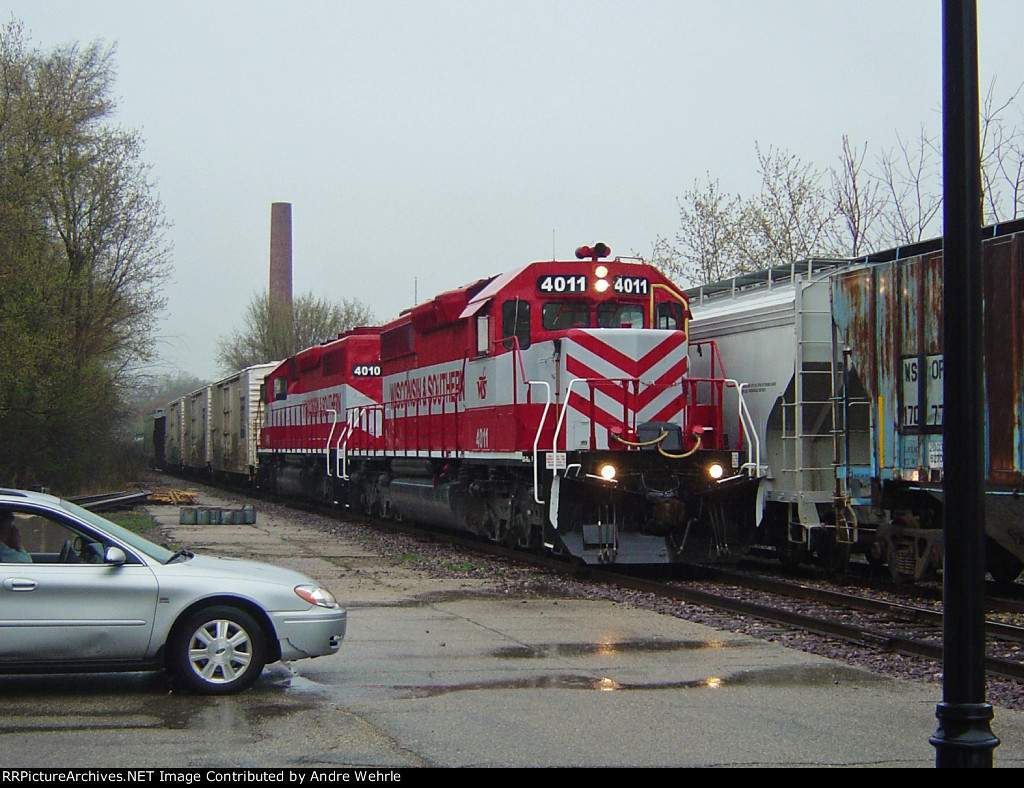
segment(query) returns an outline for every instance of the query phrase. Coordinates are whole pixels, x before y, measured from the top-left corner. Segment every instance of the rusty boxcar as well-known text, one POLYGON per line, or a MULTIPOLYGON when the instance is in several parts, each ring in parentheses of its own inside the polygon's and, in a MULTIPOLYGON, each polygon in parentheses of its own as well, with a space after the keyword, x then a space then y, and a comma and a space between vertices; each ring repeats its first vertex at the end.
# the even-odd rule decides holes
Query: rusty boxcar
MULTIPOLYGON (((887 562, 894 576, 919 577, 941 566, 942 508, 944 474, 943 425, 958 415, 944 412, 943 391, 944 374, 943 273, 941 244, 936 243, 887 255, 892 259, 865 258, 859 266, 835 275, 833 282, 833 317, 840 339, 849 350, 850 364, 864 387, 873 430, 870 445, 874 506, 892 514, 872 539, 870 557, 887 562)), ((1024 317, 1024 220, 986 228, 982 245, 985 415, 985 470, 987 565, 995 580, 1013 581, 1024 567, 1024 470, 1022 333, 1024 317)))

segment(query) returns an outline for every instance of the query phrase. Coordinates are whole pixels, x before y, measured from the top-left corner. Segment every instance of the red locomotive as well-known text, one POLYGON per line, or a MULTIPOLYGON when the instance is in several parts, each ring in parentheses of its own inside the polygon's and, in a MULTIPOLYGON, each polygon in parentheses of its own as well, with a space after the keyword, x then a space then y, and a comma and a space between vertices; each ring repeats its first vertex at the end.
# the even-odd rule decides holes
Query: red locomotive
POLYGON ((356 409, 381 402, 380 337, 376 328, 359 328, 332 341, 304 350, 283 362, 267 374, 263 390, 263 418, 259 441, 259 484, 271 491, 284 496, 331 500, 344 486, 344 453, 339 447, 354 437, 364 446, 372 446, 380 434, 363 434, 368 425, 349 422, 345 417, 356 409))
POLYGON ((720 560, 739 555, 753 538, 758 458, 743 436, 723 434, 725 389, 731 386, 716 359, 717 377, 688 377, 689 351, 717 356, 713 342, 691 348, 686 334, 690 313, 686 297, 655 268, 631 259, 606 260, 611 251, 602 244, 578 249, 576 262, 540 262, 439 295, 380 328, 362 329, 288 359, 267 377, 265 423, 260 442, 262 480, 284 493, 333 500, 369 513, 471 532, 501 543, 551 551, 591 563, 652 563, 720 560))

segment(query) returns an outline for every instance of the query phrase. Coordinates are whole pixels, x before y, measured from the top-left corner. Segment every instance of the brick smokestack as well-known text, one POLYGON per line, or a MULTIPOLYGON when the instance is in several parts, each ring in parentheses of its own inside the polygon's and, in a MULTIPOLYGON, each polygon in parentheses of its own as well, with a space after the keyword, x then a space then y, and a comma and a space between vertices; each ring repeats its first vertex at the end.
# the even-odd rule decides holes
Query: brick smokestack
POLYGON ((292 302, 292 220, 290 203, 273 203, 271 207, 269 301, 284 306, 290 311, 292 302))

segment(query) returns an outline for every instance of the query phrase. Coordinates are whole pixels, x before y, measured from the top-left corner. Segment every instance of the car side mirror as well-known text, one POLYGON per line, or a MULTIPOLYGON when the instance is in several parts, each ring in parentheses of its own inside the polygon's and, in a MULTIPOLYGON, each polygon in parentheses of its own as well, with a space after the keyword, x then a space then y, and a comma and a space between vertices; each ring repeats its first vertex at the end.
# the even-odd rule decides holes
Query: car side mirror
POLYGON ((117 565, 124 565, 127 561, 127 557, 125 553, 121 548, 114 546, 109 546, 104 553, 104 561, 106 564, 117 565))

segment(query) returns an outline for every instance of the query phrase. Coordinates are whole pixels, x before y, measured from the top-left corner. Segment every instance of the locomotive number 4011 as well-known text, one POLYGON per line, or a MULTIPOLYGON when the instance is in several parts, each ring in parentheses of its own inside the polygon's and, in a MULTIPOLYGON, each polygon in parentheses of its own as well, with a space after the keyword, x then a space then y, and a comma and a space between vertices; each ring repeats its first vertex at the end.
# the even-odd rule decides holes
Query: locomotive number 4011
POLYGON ((583 275, 569 275, 553 274, 539 277, 537 281, 537 290, 542 293, 549 294, 554 293, 558 294, 569 293, 585 293, 587 289, 587 277, 583 275))
POLYGON ((613 292, 624 295, 648 295, 650 291, 650 284, 648 278, 627 276, 616 276, 613 282, 613 292))

